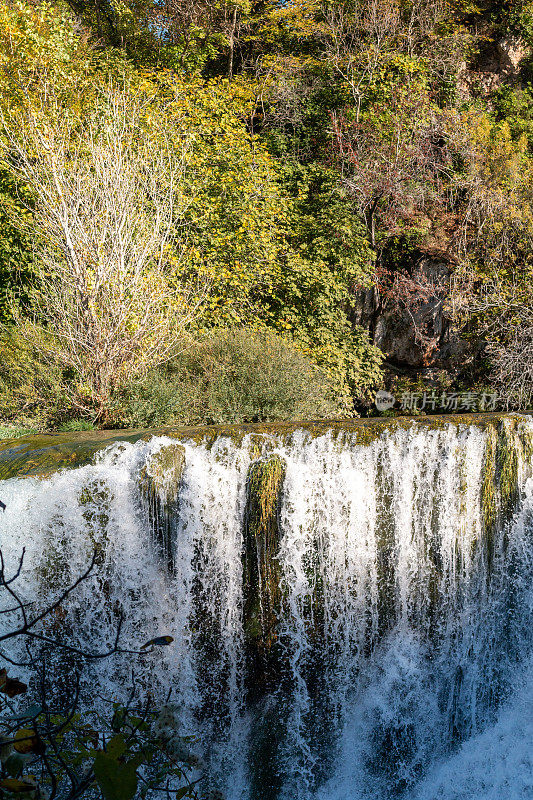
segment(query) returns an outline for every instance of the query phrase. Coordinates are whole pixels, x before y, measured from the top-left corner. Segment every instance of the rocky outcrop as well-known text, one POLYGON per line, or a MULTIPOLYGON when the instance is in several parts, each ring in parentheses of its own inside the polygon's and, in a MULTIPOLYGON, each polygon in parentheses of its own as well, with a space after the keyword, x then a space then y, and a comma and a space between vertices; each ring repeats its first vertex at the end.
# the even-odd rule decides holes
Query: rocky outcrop
POLYGON ((280 456, 274 454, 252 464, 248 473, 244 545, 244 610, 245 630, 250 674, 257 677, 261 674, 263 682, 276 679, 276 667, 277 633, 281 599, 279 562, 277 558, 280 539, 279 517, 286 463, 280 456))
POLYGON ((141 471, 140 482, 140 490, 147 512, 150 525, 152 541, 162 563, 170 574, 173 570, 176 542, 175 534, 179 494, 185 462, 185 451, 184 446, 176 442, 161 448, 150 457, 141 471))
POLYGON ((526 59, 530 56, 531 50, 528 46, 520 37, 509 35, 494 41, 490 41, 490 35, 486 34, 490 44, 479 58, 478 63, 471 67, 461 63, 458 73, 458 89, 461 97, 466 100, 471 99, 475 95, 481 94, 486 96, 499 88, 504 84, 516 82, 526 59))
POLYGON ((429 369, 450 369, 454 360, 462 360, 467 350, 467 343, 461 340, 453 333, 446 309, 449 283, 451 272, 449 262, 442 257, 423 256, 410 268, 411 278, 406 277, 405 283, 412 281, 413 291, 410 299, 408 286, 404 297, 394 288, 385 294, 372 291, 361 292, 358 301, 357 323, 368 329, 373 341, 384 353, 388 364, 393 368, 416 372, 429 369))
POLYGON ((509 74, 516 75, 519 71, 525 58, 530 54, 530 49, 523 40, 518 37, 508 36, 497 42, 496 48, 499 64, 499 68, 504 74, 509 75, 509 74))

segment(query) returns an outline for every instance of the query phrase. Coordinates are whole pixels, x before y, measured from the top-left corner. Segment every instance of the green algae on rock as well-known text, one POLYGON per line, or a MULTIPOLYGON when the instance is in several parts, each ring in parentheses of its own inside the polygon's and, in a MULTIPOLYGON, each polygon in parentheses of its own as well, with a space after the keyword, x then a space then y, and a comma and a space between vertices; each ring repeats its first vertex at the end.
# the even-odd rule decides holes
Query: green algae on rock
POLYGON ((376 581, 378 589, 377 608, 378 631, 382 635, 395 624, 396 581, 395 570, 395 532, 393 514, 393 499, 392 488, 382 456, 377 462, 377 483, 381 500, 378 508, 376 526, 377 553, 376 564, 376 581))
POLYGON ((498 433, 495 426, 491 425, 487 427, 487 436, 485 450, 483 469, 482 500, 482 517, 485 529, 488 530, 492 528, 496 521, 497 510, 496 479, 496 456, 498 444, 498 433))
POLYGON ((243 569, 244 573, 244 627, 250 661, 255 663, 250 674, 262 674, 268 678, 272 667, 272 648, 277 639, 277 625, 281 603, 280 568, 277 557, 280 539, 279 517, 286 466, 286 461, 276 453, 264 459, 253 462, 248 472, 246 502, 243 569))
POLYGON ((175 544, 174 530, 178 505, 179 493, 185 462, 185 449, 180 443, 172 443, 162 447, 150 456, 141 471, 139 484, 141 494, 146 507, 154 546, 167 570, 172 573, 173 567, 175 544))
POLYGON ((44 433, 0 441, 0 480, 16 477, 46 477, 63 469, 74 469, 93 462, 96 454, 115 442, 134 442, 146 435, 146 431, 106 431, 69 432, 61 433, 44 433))
POLYGON ((164 503, 173 503, 177 500, 185 462, 185 448, 176 442, 161 448, 149 457, 141 472, 141 479, 143 486, 143 490, 156 496, 164 503))
POLYGON ((35 476, 44 477, 62 469, 72 469, 93 462, 95 455, 113 442, 136 442, 140 440, 148 440, 156 436, 164 436, 209 447, 221 437, 227 438, 239 446, 247 436, 258 444, 261 437, 276 437, 281 443, 289 443, 296 432, 303 432, 312 439, 328 434, 352 444, 369 445, 384 433, 421 426, 430 429, 445 429, 448 425, 461 426, 473 425, 483 430, 495 425, 506 419, 520 419, 520 415, 503 412, 492 412, 479 414, 431 415, 427 416, 329 420, 274 423, 259 423, 173 428, 168 427, 146 430, 115 430, 57 433, 45 433, 0 441, 0 480, 15 477, 35 476))
POLYGON ((490 567, 494 556, 495 532, 508 521, 516 509, 519 499, 520 471, 532 472, 531 462, 533 454, 533 433, 524 423, 524 419, 516 415, 508 415, 490 422, 486 429, 486 440, 481 497, 481 510, 487 559, 490 573, 490 567))
POLYGON ((500 492, 500 505, 503 516, 507 517, 515 509, 518 493, 518 478, 519 460, 521 456, 521 448, 516 429, 516 420, 510 419, 502 422, 500 426, 496 459, 498 474, 498 480, 500 492))

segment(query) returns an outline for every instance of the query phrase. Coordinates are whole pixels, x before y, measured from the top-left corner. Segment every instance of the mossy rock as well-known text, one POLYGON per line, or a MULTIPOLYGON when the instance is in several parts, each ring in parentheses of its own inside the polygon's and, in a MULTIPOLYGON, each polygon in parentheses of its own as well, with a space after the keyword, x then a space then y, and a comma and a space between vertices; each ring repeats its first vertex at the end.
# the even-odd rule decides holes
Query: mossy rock
POLYGON ((393 627, 396 621, 396 546, 393 507, 393 497, 390 477, 384 457, 378 459, 377 470, 377 488, 380 498, 377 511, 376 530, 377 557, 376 564, 378 637, 382 636, 393 627))
POLYGON ((500 496, 500 504, 502 513, 506 518, 513 512, 516 506, 519 492, 518 479, 519 461, 522 456, 522 449, 517 434, 516 420, 509 419, 501 422, 496 458, 496 463, 500 496))
POLYGON ((520 415, 514 415, 503 412, 492 413, 456 415, 433 415, 429 416, 284 422, 173 428, 166 427, 148 430, 113 430, 58 433, 44 433, 0 441, 0 480, 15 477, 34 476, 45 477, 61 469, 74 468, 93 462, 95 454, 114 442, 133 442, 150 439, 155 436, 167 436, 171 438, 210 446, 220 437, 227 437, 236 445, 241 445, 245 437, 250 437, 260 451, 260 437, 275 437, 288 444, 295 433, 304 431, 311 439, 329 433, 336 437, 344 437, 348 444, 368 445, 385 432, 416 427, 425 427, 429 429, 442 429, 451 424, 457 426, 474 425, 482 429, 496 425, 504 419, 520 419, 520 415))
POLYGON ((95 454, 116 442, 134 442, 146 436, 146 431, 108 431, 67 432, 63 433, 44 433, 0 441, 0 480, 16 477, 46 477, 63 469, 73 469, 94 462, 95 454))
POLYGON ((481 502, 481 513, 489 575, 494 555, 497 531, 502 529, 512 516, 518 506, 520 491, 520 476, 521 470, 526 475, 531 475, 533 454, 533 433, 520 416, 508 415, 502 419, 492 421, 488 426, 483 471, 481 502))
POLYGON ((244 627, 252 681, 259 675, 268 682, 275 672, 277 629, 281 604, 280 567, 278 559, 281 532, 279 519, 286 468, 286 461, 275 453, 263 459, 256 461, 250 467, 247 480, 243 567, 244 571, 244 627))
POLYGON ((185 463, 185 449, 181 444, 173 443, 163 447, 149 457, 141 472, 141 480, 144 491, 148 491, 155 495, 164 503, 173 503, 177 501, 185 463))
POLYGON ((154 546, 165 568, 171 573, 173 568, 176 544, 176 522, 179 504, 179 496, 185 464, 185 448, 180 443, 173 443, 163 447, 149 457, 140 474, 139 486, 141 495, 148 517, 154 546))
MULTIPOLYGON (((481 502, 481 514, 484 532, 487 543, 487 554, 490 562, 493 550, 493 542, 498 513, 499 494, 496 476, 497 453, 498 447, 498 432, 495 426, 490 425, 487 430, 487 436, 483 467, 483 476, 481 502)), ((474 547, 477 547, 478 543, 474 541, 474 547)))

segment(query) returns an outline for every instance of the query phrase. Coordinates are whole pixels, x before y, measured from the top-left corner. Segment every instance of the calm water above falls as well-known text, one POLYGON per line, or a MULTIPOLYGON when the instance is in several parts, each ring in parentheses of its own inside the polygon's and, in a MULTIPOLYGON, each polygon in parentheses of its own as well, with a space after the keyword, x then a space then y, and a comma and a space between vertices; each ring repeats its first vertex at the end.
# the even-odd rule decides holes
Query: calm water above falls
MULTIPOLYGON (((162 438, 110 445, 91 465, 39 479, 11 479, 0 484, 7 510, 0 520, 0 543, 11 565, 25 545, 28 553, 22 584, 25 595, 45 601, 84 570, 95 543, 101 548, 100 566, 70 602, 68 616, 81 643, 94 642, 100 650, 113 641, 118 608, 126 613, 123 645, 137 647, 155 634, 172 634, 173 644, 138 663, 137 675, 164 696, 173 687, 181 733, 196 735, 211 787, 230 800, 386 800, 397 797, 409 800, 514 800, 533 797, 533 537, 532 420, 510 418, 497 428, 458 425, 394 427, 362 445, 349 435, 250 435, 238 444, 220 437, 211 446, 162 438)), ((116 656, 98 665, 96 677, 103 694, 117 695, 127 682, 131 663, 116 656)))

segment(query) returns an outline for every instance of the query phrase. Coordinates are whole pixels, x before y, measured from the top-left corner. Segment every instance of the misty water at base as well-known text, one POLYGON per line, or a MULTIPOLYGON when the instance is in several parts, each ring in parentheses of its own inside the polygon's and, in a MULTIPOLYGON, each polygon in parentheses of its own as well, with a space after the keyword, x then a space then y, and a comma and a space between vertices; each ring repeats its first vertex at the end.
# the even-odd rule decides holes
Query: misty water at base
MULTIPOLYGON (((492 800, 533 798, 533 480, 527 459, 517 464, 518 497, 514 513, 488 536, 483 519, 484 466, 488 444, 488 432, 473 425, 423 426, 387 430, 367 444, 359 444, 347 434, 312 436, 302 431, 285 440, 274 435, 250 436, 237 443, 221 437, 210 446, 184 440, 185 462, 162 553, 141 489, 143 469, 155 452, 176 442, 167 438, 111 445, 90 465, 42 479, 13 479, 0 484, 7 510, 0 520, 0 544, 12 570, 24 546, 27 554, 18 587, 25 597, 45 604, 84 570, 97 544, 98 568, 68 601, 65 622, 77 642, 102 650, 113 644, 119 612, 125 616, 122 646, 135 649, 155 635, 170 634, 175 641, 135 663, 136 679, 163 700, 171 687, 178 732, 196 737, 196 750, 205 765, 204 787, 229 800, 492 800), (280 539, 276 560, 282 599, 269 680, 251 674, 243 582, 247 480, 251 464, 275 454, 284 460, 285 470, 278 516, 280 539)), ((118 655, 98 663, 84 677, 87 690, 118 697, 130 679, 131 659, 118 655)), ((519 423, 531 433, 533 423, 525 418, 519 423)))

